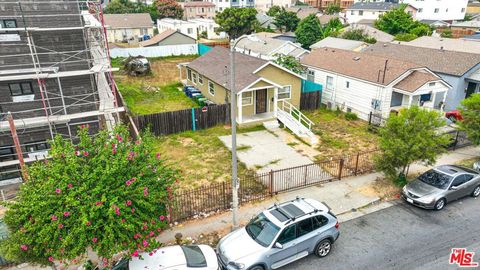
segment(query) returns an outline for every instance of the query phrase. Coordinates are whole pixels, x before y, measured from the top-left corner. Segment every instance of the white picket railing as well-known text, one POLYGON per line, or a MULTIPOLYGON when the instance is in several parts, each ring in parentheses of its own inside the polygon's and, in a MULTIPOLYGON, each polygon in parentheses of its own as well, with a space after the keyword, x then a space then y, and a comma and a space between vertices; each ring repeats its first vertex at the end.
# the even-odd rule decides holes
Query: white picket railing
POLYGON ((304 126, 310 130, 314 124, 311 120, 304 115, 300 110, 290 103, 284 100, 280 100, 278 105, 278 109, 288 113, 289 114, 297 121, 304 126))

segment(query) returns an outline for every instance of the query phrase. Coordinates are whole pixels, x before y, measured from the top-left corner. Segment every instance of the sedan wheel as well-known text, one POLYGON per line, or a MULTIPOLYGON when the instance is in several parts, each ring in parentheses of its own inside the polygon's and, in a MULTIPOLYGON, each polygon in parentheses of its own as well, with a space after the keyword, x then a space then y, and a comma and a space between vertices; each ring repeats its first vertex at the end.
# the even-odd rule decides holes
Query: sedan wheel
POLYGON ((436 202, 434 208, 435 206, 435 210, 442 210, 444 207, 446 203, 446 200, 445 199, 441 199, 436 202))
POLYGON ((331 241, 329 240, 323 240, 318 244, 316 248, 315 253, 318 257, 323 257, 327 256, 330 252, 332 247, 331 241))
POLYGON ((480 186, 477 186, 472 193, 473 198, 474 197, 476 197, 480 196, 480 186))

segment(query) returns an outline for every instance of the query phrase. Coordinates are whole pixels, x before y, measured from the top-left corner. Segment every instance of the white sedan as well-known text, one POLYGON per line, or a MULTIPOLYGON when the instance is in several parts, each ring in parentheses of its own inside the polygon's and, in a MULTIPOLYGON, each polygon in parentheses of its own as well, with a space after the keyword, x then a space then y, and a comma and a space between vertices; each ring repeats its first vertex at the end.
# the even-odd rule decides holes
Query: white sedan
POLYGON ((115 270, 142 270, 146 269, 151 270, 187 270, 191 269, 202 270, 219 270, 217 257, 215 251, 210 246, 204 245, 190 245, 188 246, 171 246, 158 249, 151 257, 148 253, 142 254, 141 258, 136 257, 131 259, 130 261, 123 261, 112 268, 115 270))

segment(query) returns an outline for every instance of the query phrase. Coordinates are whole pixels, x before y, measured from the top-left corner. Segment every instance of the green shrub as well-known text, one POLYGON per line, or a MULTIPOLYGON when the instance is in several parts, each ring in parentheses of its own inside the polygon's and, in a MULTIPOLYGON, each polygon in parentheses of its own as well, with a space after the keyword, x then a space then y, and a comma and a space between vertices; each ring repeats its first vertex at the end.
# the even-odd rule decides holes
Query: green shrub
POLYGON ((400 33, 402 34, 398 34, 395 36, 395 40, 399 41, 403 41, 408 42, 413 40, 417 38, 418 37, 414 34, 408 33, 400 33))
POLYGON ((346 112, 344 116, 346 120, 350 121, 354 121, 359 119, 358 118, 357 114, 356 114, 352 112, 346 112))

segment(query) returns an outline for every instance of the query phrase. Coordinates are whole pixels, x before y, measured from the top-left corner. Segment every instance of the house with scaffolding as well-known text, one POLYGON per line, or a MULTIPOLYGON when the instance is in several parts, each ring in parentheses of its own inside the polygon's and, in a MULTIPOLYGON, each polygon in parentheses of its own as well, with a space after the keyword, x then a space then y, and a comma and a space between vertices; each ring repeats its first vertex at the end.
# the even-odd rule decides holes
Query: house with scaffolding
POLYGON ((98 2, 80 1, 73 0, 67 1, 36 1, 0 2, 0 194, 0 199, 6 199, 10 194, 5 194, 3 186, 9 186, 21 183, 22 179, 20 171, 22 163, 27 163, 48 157, 49 142, 55 135, 75 140, 78 126, 88 124, 92 134, 102 128, 110 128, 120 120, 119 113, 123 112, 123 106, 119 105, 109 60, 108 47, 101 9, 98 2))

